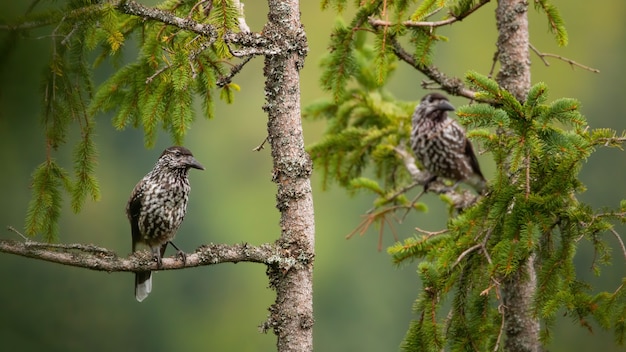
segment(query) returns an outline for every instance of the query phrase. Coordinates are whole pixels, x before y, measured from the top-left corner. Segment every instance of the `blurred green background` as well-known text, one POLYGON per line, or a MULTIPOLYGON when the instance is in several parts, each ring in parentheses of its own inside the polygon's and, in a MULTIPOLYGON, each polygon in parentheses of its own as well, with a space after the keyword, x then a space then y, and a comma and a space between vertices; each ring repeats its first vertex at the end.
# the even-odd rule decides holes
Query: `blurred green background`
MULTIPOLYGON (((225 265, 155 273, 153 294, 140 305, 134 300, 132 274, 94 272, 0 253, 0 349, 14 351, 100 351, 123 350, 184 351, 275 351, 275 336, 261 334, 257 328, 265 319, 274 295, 268 288, 263 266, 250 264, 225 265)), ((420 287, 413 264, 396 269, 385 252, 377 252, 378 231, 373 228, 362 237, 345 238, 361 221, 360 215, 370 208, 372 197, 365 195, 350 197, 336 186, 324 191, 318 173, 313 178, 316 223, 315 310, 315 350, 320 351, 396 351, 412 318, 410 309, 420 287)), ((218 103, 214 121, 198 117, 185 142, 208 170, 191 172, 192 191, 186 220, 179 232, 176 243, 188 252, 205 243, 272 242, 279 233, 274 184, 270 182, 271 161, 268 149, 258 152, 252 151, 266 136, 266 116, 260 108, 264 104, 262 58, 256 58, 234 79, 242 88, 233 105, 218 103)), ((569 47, 559 49, 549 33, 546 19, 531 10, 531 41, 539 50, 556 53, 601 70, 597 75, 553 59, 547 68, 536 55, 532 56, 532 82, 546 81, 552 99, 565 96, 579 99, 590 126, 624 130, 626 74, 626 1, 576 2, 557 0, 571 37, 569 47)), ((0 194, 0 226, 22 228, 30 193, 30 173, 46 157, 40 121, 41 77, 50 48, 49 27, 16 42, 10 55, 0 63, 0 194)), ((61 223, 61 242, 91 243, 112 249, 122 256, 131 253, 129 228, 123 209, 134 184, 149 171, 162 150, 171 144, 167 135, 161 134, 154 150, 144 150, 141 130, 115 131, 107 115, 97 117, 97 141, 100 158, 97 171, 102 193, 101 202, 88 202, 80 215, 72 214, 67 200, 61 223)), ((469 68, 486 74, 491 66, 495 42, 494 1, 461 23, 441 30, 451 40, 436 48, 436 63, 444 72, 461 77, 469 68)), ((626 154, 618 150, 601 149, 589 159, 580 176, 589 189, 579 198, 595 206, 617 206, 626 191, 624 176, 626 154)), ((325 96, 318 86, 320 60, 327 50, 328 37, 336 17, 331 11, 321 12, 318 1, 303 1, 300 9, 311 49, 301 76, 302 102, 304 106, 325 96)), ((613 345, 613 336, 595 328, 592 334, 568 317, 561 318, 556 325, 550 351, 624 351, 613 345)), ((626 274, 624 258, 616 247, 613 266, 604 269, 602 277, 596 279, 590 269, 594 252, 584 243, 576 257, 579 274, 600 289, 613 291, 626 274)), ((411 236, 415 226, 431 231, 443 228, 448 214, 438 198, 428 195, 429 213, 410 214, 405 224, 395 227, 400 238, 411 236)), ((401 63, 388 88, 400 99, 418 101, 425 92, 418 87, 424 76, 401 63)), ((260 31, 266 19, 266 2, 245 0, 247 20, 253 31, 260 31)), ((4 21, 23 13, 28 3, 1 1, 0 20, 4 21)), ((307 145, 319 139, 324 129, 323 122, 303 121, 307 145)), ((70 135, 70 143, 54 155, 62 164, 71 168, 71 145, 78 133, 75 129, 70 135)), ((493 174, 493 163, 488 154, 479 156, 487 179, 493 174)), ((110 72, 106 67, 96 72, 99 82, 110 72)), ((384 247, 393 243, 393 235, 385 231, 384 247)), ((0 237, 18 239, 15 234, 2 230, 0 237)), ((609 244, 617 246, 615 239, 606 234, 609 244)), ((453 97, 456 106, 467 102, 453 97)), ((133 53, 127 49, 126 58, 132 61, 133 53)))

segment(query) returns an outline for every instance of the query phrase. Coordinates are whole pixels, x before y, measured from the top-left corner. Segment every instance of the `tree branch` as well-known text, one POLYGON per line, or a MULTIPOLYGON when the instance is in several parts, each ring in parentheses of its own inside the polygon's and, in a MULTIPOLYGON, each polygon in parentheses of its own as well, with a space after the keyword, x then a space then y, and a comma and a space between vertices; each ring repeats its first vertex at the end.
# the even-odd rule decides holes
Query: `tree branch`
POLYGON ((170 12, 154 8, 144 6, 134 1, 121 1, 116 7, 121 12, 130 15, 134 15, 146 19, 155 20, 167 24, 198 34, 211 38, 214 40, 217 38, 217 31, 212 25, 199 23, 189 18, 183 18, 175 16, 170 12))
MULTIPOLYGON (((406 27, 429 27, 433 28, 448 25, 458 21, 461 21, 468 16, 490 1, 491 0, 482 0, 473 7, 466 12, 456 16, 450 13, 451 17, 447 19, 439 21, 406 21, 400 23, 406 27)), ((386 26, 384 27, 395 25, 391 22, 379 19, 371 18, 370 17, 369 22, 372 26, 386 26)))
MULTIPOLYGON (((189 18, 178 17, 169 12, 155 8, 146 7, 134 1, 122 1, 116 8, 123 13, 140 17, 144 19, 155 20, 160 22, 166 24, 204 36, 210 39, 208 43, 204 44, 205 48, 209 46, 218 38, 217 30, 212 25, 199 23, 189 18)), ((297 41, 289 41, 278 43, 271 41, 262 34, 243 31, 239 33, 226 33, 223 38, 226 43, 233 44, 237 44, 246 48, 244 49, 235 50, 231 49, 231 53, 237 57, 257 55, 273 55, 294 49, 291 44, 299 42, 297 41)))
POLYGON ((148 251, 138 252, 127 257, 119 257, 115 252, 94 245, 76 244, 54 244, 28 241, 24 242, 13 240, 0 240, 0 252, 76 267, 99 271, 116 272, 130 272, 179 269, 224 263, 252 262, 270 265, 275 265, 286 271, 299 262, 289 257, 289 253, 280 251, 275 245, 263 244, 259 246, 252 246, 246 243, 230 245, 220 244, 203 245, 196 249, 194 253, 187 254, 185 263, 173 257, 163 258, 163 266, 159 268, 148 251))
POLYGON ((219 87, 223 87, 227 85, 232 82, 232 78, 239 73, 244 66, 253 58, 253 56, 249 56, 244 58, 241 62, 232 67, 230 71, 227 75, 222 76, 217 79, 216 86, 219 87))
POLYGON ((411 54, 407 52, 395 38, 390 38, 390 43, 391 41, 393 51, 398 58, 407 63, 422 73, 430 79, 439 84, 441 89, 455 96, 462 96, 474 100, 476 99, 474 91, 467 89, 461 80, 457 78, 447 76, 436 67, 432 65, 427 66, 419 65, 411 54))
POLYGON ((576 66, 594 73, 600 73, 600 70, 581 64, 575 61, 556 54, 546 53, 540 52, 536 47, 529 43, 531 49, 543 62, 546 66, 550 66, 550 63, 546 59, 546 57, 550 57, 555 58, 570 64, 573 68, 576 66))

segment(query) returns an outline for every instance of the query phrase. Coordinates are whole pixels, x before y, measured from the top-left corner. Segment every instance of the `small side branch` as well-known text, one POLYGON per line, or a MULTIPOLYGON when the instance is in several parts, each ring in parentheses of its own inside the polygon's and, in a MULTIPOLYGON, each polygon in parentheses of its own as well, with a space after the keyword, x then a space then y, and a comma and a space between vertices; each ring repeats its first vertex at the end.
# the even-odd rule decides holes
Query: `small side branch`
POLYGON ((152 270, 169 270, 225 263, 251 262, 277 265, 285 270, 296 263, 292 258, 286 258, 281 251, 271 244, 263 244, 259 246, 254 246, 244 243, 231 245, 219 244, 204 245, 196 249, 195 253, 187 254, 185 263, 173 257, 163 258, 163 266, 158 268, 151 255, 148 251, 136 253, 127 257, 118 257, 116 253, 107 249, 92 245, 78 244, 54 244, 28 241, 24 242, 12 240, 0 240, 0 252, 8 253, 55 263, 94 270, 112 272, 134 272, 152 270))
POLYGON ((254 56, 249 56, 244 58, 241 62, 232 67, 228 75, 223 76, 219 77, 216 83, 216 86, 221 88, 231 83, 233 77, 238 74, 241 70, 253 57, 254 56))
POLYGON ((536 47, 531 44, 528 45, 534 53, 539 56, 539 57, 543 62, 546 66, 550 66, 550 63, 545 59, 548 57, 555 58, 570 64, 573 67, 579 67, 585 70, 595 73, 599 73, 600 70, 581 64, 575 61, 556 54, 546 53, 540 52, 536 47))
POLYGON ((626 247, 620 235, 612 228, 609 231, 614 235, 620 245, 625 261, 626 259, 626 247))

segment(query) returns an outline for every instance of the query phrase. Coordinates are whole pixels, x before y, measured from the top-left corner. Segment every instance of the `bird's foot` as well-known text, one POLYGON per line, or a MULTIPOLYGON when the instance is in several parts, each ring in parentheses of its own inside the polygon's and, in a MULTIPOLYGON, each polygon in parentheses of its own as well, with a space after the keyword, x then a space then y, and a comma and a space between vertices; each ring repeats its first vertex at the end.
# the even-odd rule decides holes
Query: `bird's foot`
POLYGON ((437 178, 437 176, 435 175, 431 175, 424 183, 424 193, 427 193, 429 190, 431 183, 435 181, 437 178))
POLYGON ((176 255, 183 263, 185 266, 186 262, 187 254, 184 252, 180 250, 178 250, 176 255))
POLYGON ((170 243, 176 250, 177 251, 176 256, 184 263, 182 264, 186 264, 186 260, 187 256, 186 253, 179 249, 173 242, 169 241, 169 245, 170 243))
POLYGON ((153 258, 154 262, 155 260, 157 264, 157 268, 162 268, 163 266, 161 255, 161 253, 159 247, 155 247, 157 248, 152 248, 153 258))
POLYGON ((154 255, 153 258, 154 262, 155 260, 157 264, 157 268, 162 268, 163 266, 162 259, 160 255, 154 255))

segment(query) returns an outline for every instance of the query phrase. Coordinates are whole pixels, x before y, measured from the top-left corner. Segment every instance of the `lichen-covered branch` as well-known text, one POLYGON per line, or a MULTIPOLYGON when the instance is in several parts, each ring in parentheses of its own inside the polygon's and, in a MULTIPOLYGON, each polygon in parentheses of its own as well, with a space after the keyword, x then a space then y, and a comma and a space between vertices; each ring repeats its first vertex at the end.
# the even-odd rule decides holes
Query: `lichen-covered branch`
POLYGON ((130 15, 138 16, 147 19, 155 20, 165 24, 172 25, 182 29, 212 38, 217 38, 217 32, 215 28, 208 24, 201 24, 189 18, 183 18, 175 16, 170 12, 151 7, 147 7, 134 1, 121 1, 117 6, 120 12, 130 15))
POLYGON ((163 258, 163 266, 158 268, 149 251, 138 252, 127 257, 121 257, 112 251, 92 245, 76 244, 56 244, 28 241, 0 240, 0 252, 71 266, 100 271, 115 272, 136 272, 150 270, 170 270, 226 263, 251 262, 276 266, 282 270, 287 271, 300 261, 292 257, 290 253, 270 244, 255 246, 245 243, 231 245, 221 244, 212 244, 200 246, 192 253, 187 253, 185 262, 173 257, 163 258))

